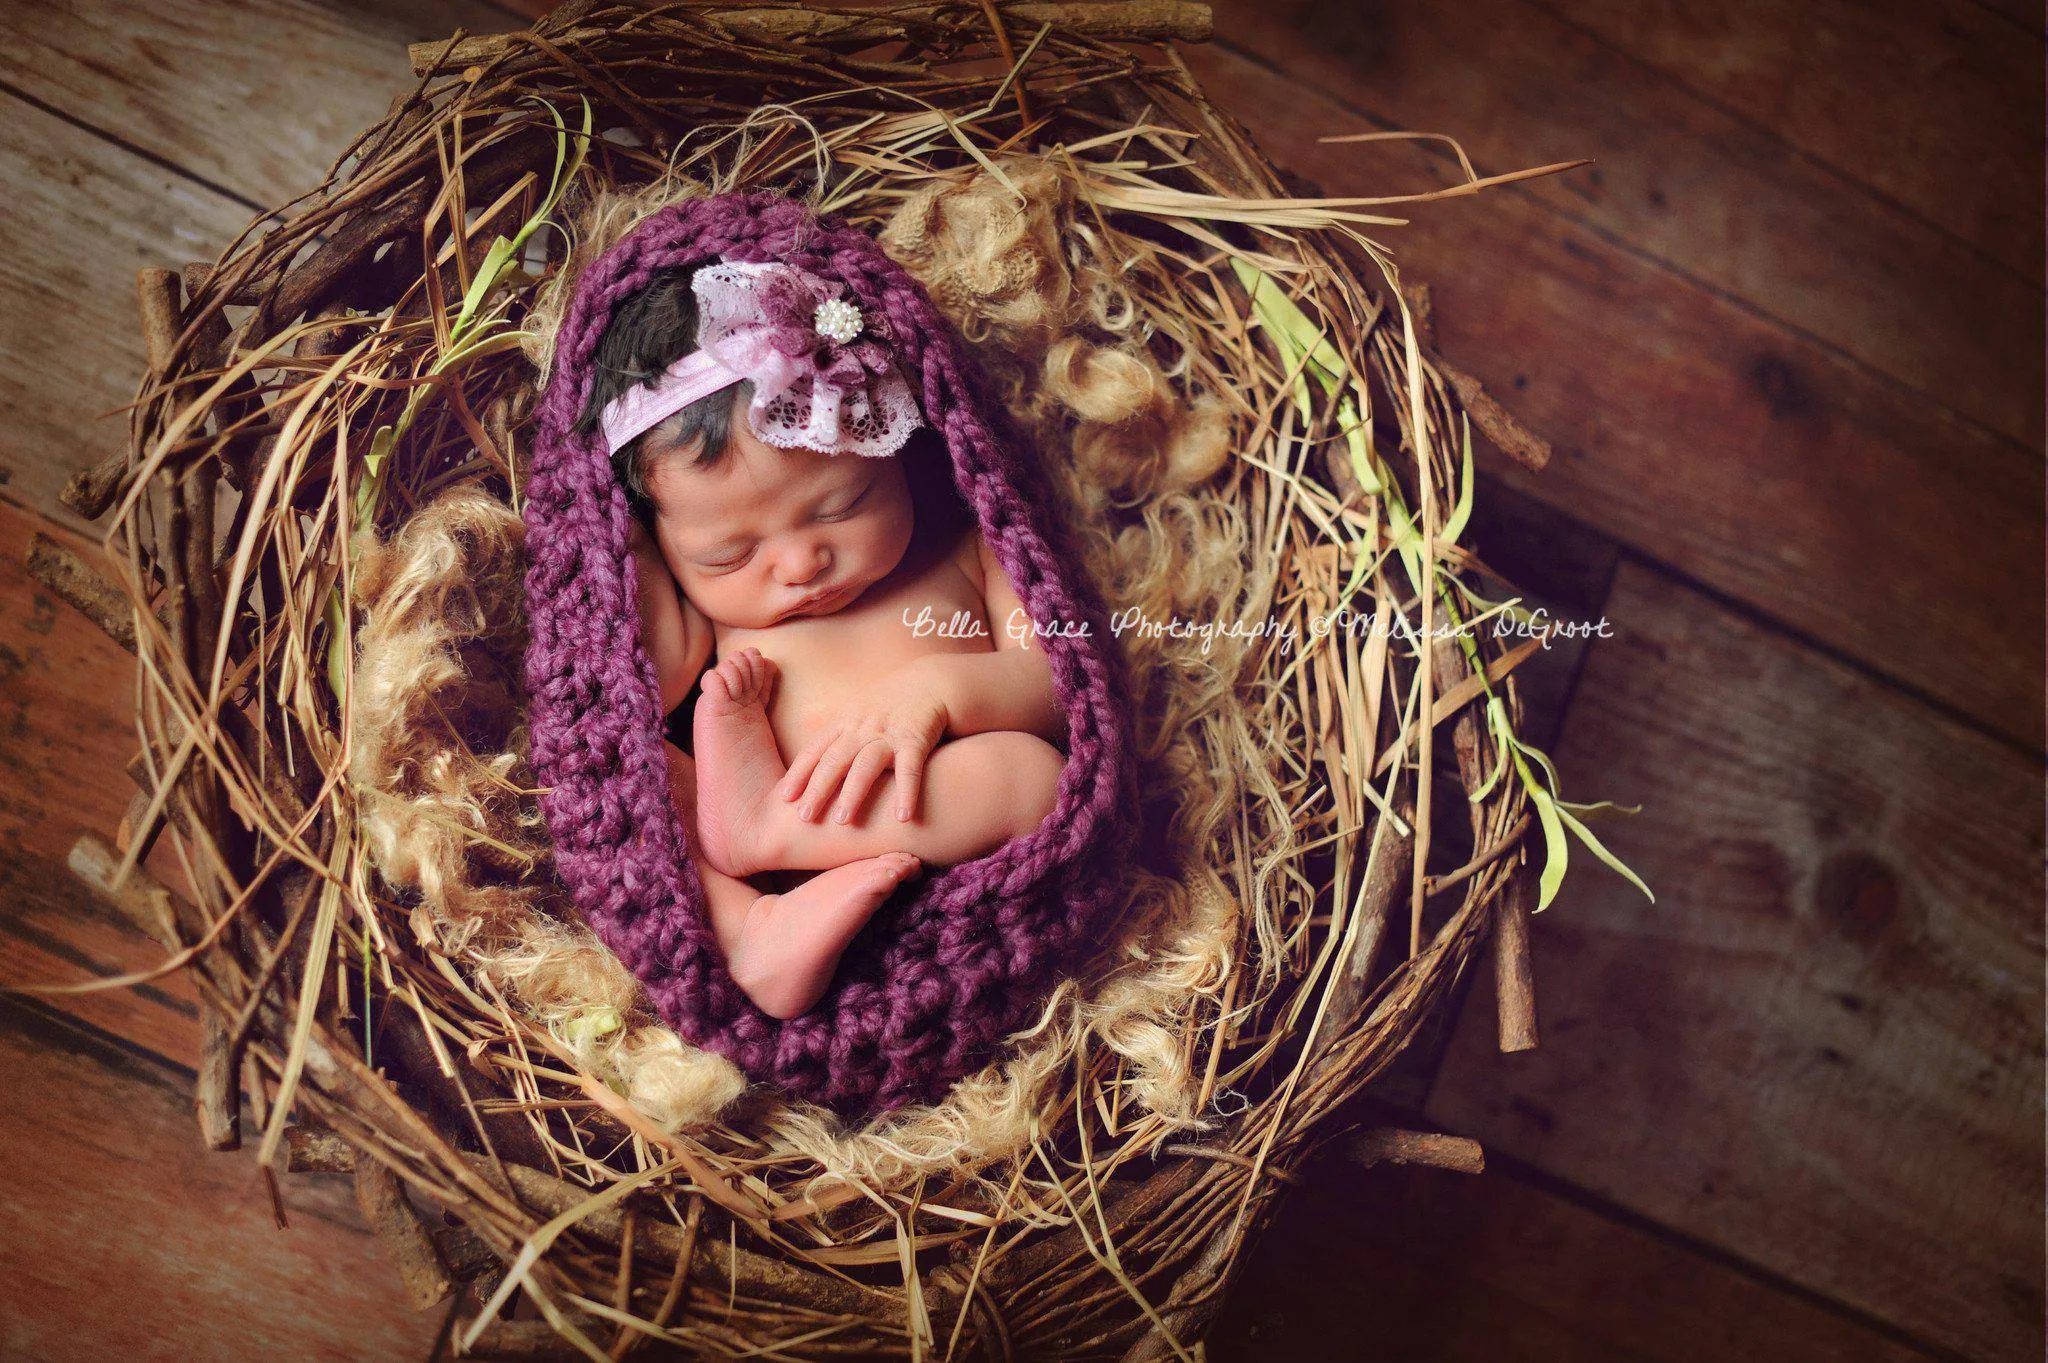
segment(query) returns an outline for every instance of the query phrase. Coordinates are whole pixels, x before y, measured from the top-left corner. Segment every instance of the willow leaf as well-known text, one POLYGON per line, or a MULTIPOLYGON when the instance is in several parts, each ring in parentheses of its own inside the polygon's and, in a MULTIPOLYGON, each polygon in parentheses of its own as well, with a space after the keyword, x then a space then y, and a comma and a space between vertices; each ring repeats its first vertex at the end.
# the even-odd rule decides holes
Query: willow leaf
POLYGON ((1231 265, 1240 283, 1247 291, 1259 322, 1269 333, 1286 339, 1297 355, 1305 355, 1326 391, 1333 393, 1341 378, 1348 374, 1347 367, 1323 334, 1278 283, 1237 257, 1232 257, 1231 265))
POLYGON ((1355 397, 1344 397, 1339 404, 1339 420, 1344 433, 1352 472, 1364 493, 1370 495, 1380 493, 1385 486, 1377 470, 1370 446, 1370 434, 1359 415, 1359 408, 1355 397))
POLYGON ((1468 794, 1468 802, 1476 804, 1483 800, 1493 788, 1510 764, 1511 756, 1508 740, 1502 737, 1501 731, 1506 727, 1506 719, 1497 697, 1489 695, 1487 699, 1488 728, 1495 740, 1496 761, 1492 771, 1479 786, 1468 794))
POLYGON ((1643 807, 1621 805, 1613 801, 1600 801, 1589 803, 1577 803, 1560 799, 1558 803, 1561 809, 1572 811, 1588 822, 1640 814, 1643 807))
POLYGON ((500 234, 494 239, 465 292, 457 317, 451 326, 451 338, 462 335, 471 322, 484 297, 496 283, 515 250, 514 243, 500 234))
POLYGON ((1518 760, 1517 764, 1521 769, 1536 807, 1546 846, 1544 865, 1539 880, 1539 898, 1533 912, 1540 912, 1552 902, 1567 870, 1569 857, 1569 846, 1560 816, 1549 793, 1530 779, 1526 768, 1518 760))
POLYGON ((1645 894, 1651 904, 1655 903, 1654 895, 1639 877, 1604 846, 1588 828, 1567 810, 1557 809, 1556 814, 1587 846, 1597 857, 1645 894))
POLYGON ((1463 435, 1462 472, 1458 501, 1441 532, 1442 542, 1449 544, 1455 544, 1470 518, 1475 484, 1472 446, 1469 421, 1461 415, 1463 435))

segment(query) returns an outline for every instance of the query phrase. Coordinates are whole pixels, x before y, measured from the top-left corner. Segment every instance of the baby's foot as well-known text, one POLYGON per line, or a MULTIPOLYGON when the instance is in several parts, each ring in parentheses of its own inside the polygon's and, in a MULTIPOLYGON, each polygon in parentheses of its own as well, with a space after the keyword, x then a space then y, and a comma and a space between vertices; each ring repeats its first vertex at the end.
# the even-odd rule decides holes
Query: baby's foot
POLYGON ((776 868, 759 832, 770 822, 763 816, 774 788, 786 771, 765 712, 778 675, 775 664, 750 647, 725 659, 704 676, 693 722, 697 788, 697 830, 703 856, 714 868, 730 876, 741 877, 776 868))
POLYGON ((737 946, 728 957, 728 969, 744 992, 760 1009, 781 1020, 796 1017, 810 1008, 821 997, 846 946, 896 887, 921 867, 920 859, 908 853, 890 852, 823 871, 786 893, 762 895, 750 909, 737 946))

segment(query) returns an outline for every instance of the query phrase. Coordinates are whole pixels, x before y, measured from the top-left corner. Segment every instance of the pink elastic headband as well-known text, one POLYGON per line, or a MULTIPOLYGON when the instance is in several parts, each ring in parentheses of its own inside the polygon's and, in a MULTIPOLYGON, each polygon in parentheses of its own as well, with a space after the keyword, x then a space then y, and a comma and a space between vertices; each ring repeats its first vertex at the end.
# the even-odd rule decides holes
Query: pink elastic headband
POLYGON ((921 412, 887 345, 855 303, 843 297, 847 286, 786 264, 721 262, 698 269, 691 281, 698 304, 698 349, 676 360, 653 385, 635 385, 606 406, 600 422, 611 453, 682 409, 746 378, 754 385, 747 419, 756 436, 772 445, 878 457, 894 454, 922 421, 921 412))
POLYGON ((605 407, 600 421, 609 452, 614 452, 687 406, 741 381, 746 376, 725 366, 708 351, 702 349, 687 353, 669 366, 653 386, 635 385, 605 407))

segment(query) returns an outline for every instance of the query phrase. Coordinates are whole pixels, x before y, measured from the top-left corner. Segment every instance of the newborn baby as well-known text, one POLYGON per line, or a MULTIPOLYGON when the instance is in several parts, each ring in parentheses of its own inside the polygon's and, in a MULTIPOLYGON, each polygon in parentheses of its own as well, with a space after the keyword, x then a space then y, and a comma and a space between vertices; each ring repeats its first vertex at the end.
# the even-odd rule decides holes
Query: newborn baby
POLYGON ((690 755, 669 744, 671 785, 732 977, 763 1011, 782 1019, 804 1013, 824 992, 843 949, 892 891, 926 864, 950 865, 980 856, 1037 827, 1052 809, 1066 735, 1049 668, 1015 588, 959 504, 932 445, 907 441, 922 419, 886 348, 835 286, 788 267, 720 265, 664 272, 618 308, 600 344, 586 422, 602 422, 630 505, 642 627, 666 715, 702 676, 690 755), (747 878, 802 871, 766 892, 747 878))

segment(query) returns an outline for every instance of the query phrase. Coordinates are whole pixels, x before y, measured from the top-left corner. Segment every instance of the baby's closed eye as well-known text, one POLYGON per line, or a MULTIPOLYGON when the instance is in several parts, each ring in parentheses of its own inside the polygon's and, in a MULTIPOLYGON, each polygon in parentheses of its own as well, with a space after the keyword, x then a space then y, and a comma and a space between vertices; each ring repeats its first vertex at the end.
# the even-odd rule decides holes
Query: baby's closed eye
POLYGON ((709 554, 692 557, 692 565, 709 572, 729 571, 743 565, 752 554, 752 546, 740 546, 732 548, 722 548, 709 554))
POLYGON ((866 485, 849 495, 842 495, 832 498, 813 513, 815 519, 826 521, 837 521, 847 519, 857 511, 875 485, 871 478, 866 485))

